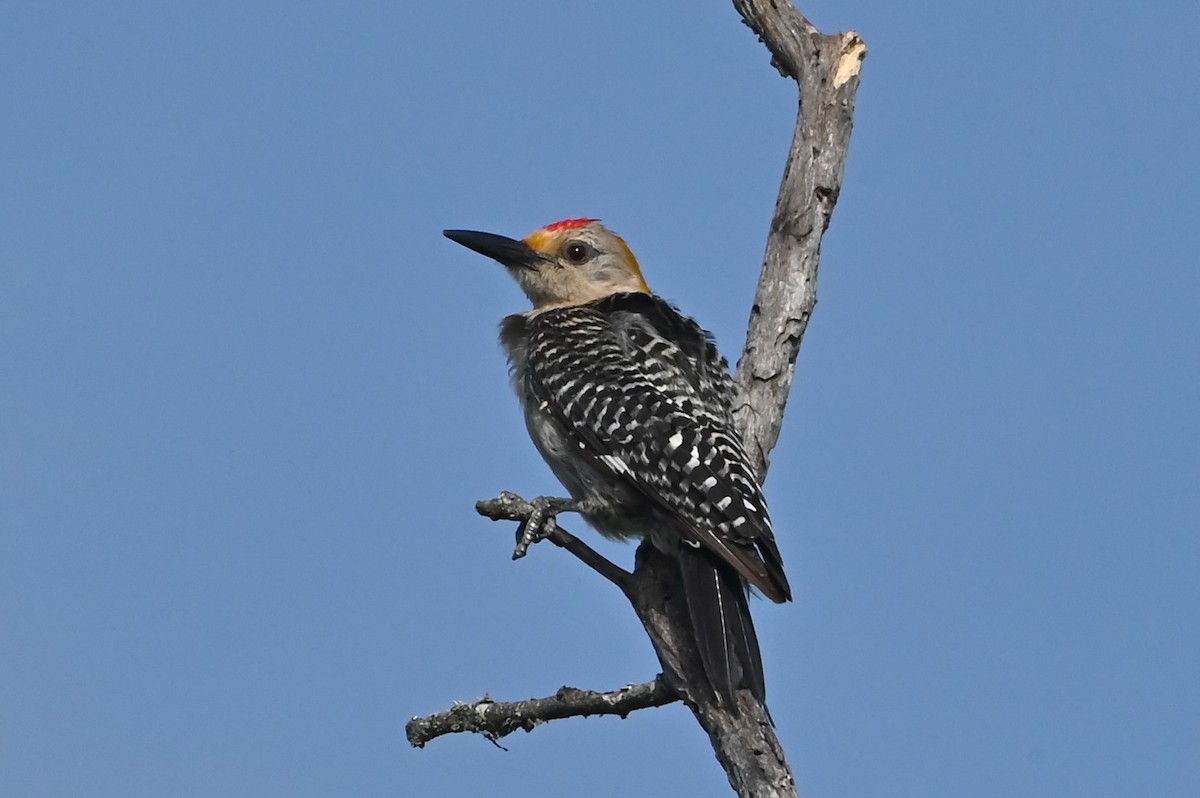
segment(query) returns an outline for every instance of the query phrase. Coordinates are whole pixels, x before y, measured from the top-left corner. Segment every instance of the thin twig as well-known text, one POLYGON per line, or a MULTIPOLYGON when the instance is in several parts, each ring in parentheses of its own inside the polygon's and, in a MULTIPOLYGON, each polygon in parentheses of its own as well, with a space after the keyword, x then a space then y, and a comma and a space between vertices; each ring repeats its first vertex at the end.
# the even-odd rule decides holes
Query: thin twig
POLYGON ((546 722, 569 717, 600 715, 615 715, 625 718, 631 711, 667 705, 680 699, 661 676, 650 682, 628 686, 611 692, 596 692, 564 686, 553 696, 514 702, 496 702, 486 697, 470 704, 459 703, 447 711, 424 717, 413 718, 406 726, 406 736, 411 746, 420 747, 440 736, 451 733, 468 732, 483 734, 493 742, 520 729, 529 731, 546 722))

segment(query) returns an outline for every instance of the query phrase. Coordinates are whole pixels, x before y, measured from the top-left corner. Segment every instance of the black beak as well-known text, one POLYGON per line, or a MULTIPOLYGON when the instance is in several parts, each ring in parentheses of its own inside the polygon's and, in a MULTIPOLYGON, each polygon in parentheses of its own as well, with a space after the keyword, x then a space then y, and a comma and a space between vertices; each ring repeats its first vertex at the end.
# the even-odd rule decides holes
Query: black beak
POLYGON ((464 230, 443 230, 445 237, 476 252, 493 259, 509 268, 536 268, 542 256, 523 242, 492 233, 464 230))

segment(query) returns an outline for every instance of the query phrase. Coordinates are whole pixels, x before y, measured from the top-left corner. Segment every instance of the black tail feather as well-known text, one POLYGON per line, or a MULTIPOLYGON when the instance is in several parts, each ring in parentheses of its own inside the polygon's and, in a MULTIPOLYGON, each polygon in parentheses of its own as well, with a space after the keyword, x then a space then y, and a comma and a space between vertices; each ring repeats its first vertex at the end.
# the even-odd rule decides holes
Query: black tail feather
POLYGON ((748 688, 760 702, 765 701, 765 686, 760 651, 749 610, 747 591, 739 575, 727 564, 717 560, 705 551, 685 550, 680 552, 681 575, 696 645, 707 680, 718 700, 737 710, 735 690, 740 687, 748 688))

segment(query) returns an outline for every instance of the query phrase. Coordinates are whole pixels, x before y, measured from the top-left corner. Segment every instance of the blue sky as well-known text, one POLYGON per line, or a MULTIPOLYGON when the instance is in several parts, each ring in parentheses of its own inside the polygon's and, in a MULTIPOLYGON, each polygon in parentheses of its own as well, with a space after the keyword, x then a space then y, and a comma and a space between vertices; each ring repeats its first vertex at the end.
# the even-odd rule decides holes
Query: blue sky
MULTIPOLYGON (((573 720, 507 739, 507 754, 478 738, 446 738, 416 752, 403 742, 403 722, 461 699, 544 696, 563 684, 602 689, 653 677, 657 663, 631 611, 607 584, 549 547, 510 563, 511 529, 476 517, 472 503, 501 490, 554 494, 557 485, 526 439, 496 340, 497 321, 525 304, 502 270, 441 238, 445 226, 521 235, 563 216, 600 216, 629 240, 652 286, 714 331, 729 357, 737 357, 794 116, 794 92, 727 3, 154 3, 6 3, 0 9, 0 795, 20 796, 376 796, 728 794, 705 737, 680 705, 618 719, 573 720)), ((1200 19, 1195 3, 846 4, 821 1, 803 7, 823 30, 858 29, 870 44, 844 191, 825 245, 819 301, 767 489, 797 602, 755 605, 773 711, 804 796, 1200 795, 1200 395, 1197 242, 1200 68, 1185 48, 1200 19)), ((627 564, 631 548, 603 548, 627 564)))

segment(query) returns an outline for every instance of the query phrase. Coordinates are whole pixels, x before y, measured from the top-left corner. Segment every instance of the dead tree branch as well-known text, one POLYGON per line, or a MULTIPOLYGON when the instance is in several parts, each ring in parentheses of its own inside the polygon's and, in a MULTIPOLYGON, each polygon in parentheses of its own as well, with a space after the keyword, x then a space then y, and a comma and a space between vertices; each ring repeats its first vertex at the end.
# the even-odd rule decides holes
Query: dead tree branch
POLYGON ((743 439, 761 476, 765 476, 771 452, 779 436, 802 339, 815 305, 821 242, 840 193, 851 132, 860 67, 867 52, 866 44, 855 32, 823 35, 790 3, 779 0, 733 0, 738 11, 772 53, 772 64, 785 76, 796 80, 800 94, 800 110, 770 230, 758 289, 750 317, 747 341, 735 375, 740 392, 735 414, 743 439))
MULTIPOLYGON (((746 446, 761 477, 767 474, 770 453, 777 442, 803 336, 815 305, 821 241, 840 193, 851 131, 860 67, 868 49, 857 33, 823 35, 787 0, 733 0, 738 13, 771 52, 772 63, 783 76, 797 81, 800 109, 771 226, 745 347, 737 369, 738 398, 734 414, 746 446)), ((554 697, 514 703, 478 702, 425 718, 415 718, 408 724, 409 741, 418 746, 448 732, 475 731, 496 739, 520 727, 529 730, 547 720, 577 715, 618 714, 683 699, 709 736, 718 759, 738 796, 796 796, 795 782, 767 709, 741 690, 738 708, 715 706, 697 686, 707 684, 688 631, 690 627, 677 567, 646 542, 639 546, 633 573, 624 571, 557 526, 547 536, 624 591, 649 635, 664 672, 652 682, 612 693, 591 693, 565 688, 554 697)), ((495 519, 527 520, 531 506, 518 496, 509 493, 479 504, 479 512, 495 519)))
POLYGON ((449 710, 426 717, 412 719, 406 726, 407 739, 413 747, 422 747, 431 740, 449 733, 470 732, 482 734, 494 742, 507 735, 522 729, 528 732, 549 721, 570 717, 585 717, 593 715, 617 715, 623 718, 635 710, 661 706, 678 700, 677 693, 659 678, 647 683, 627 686, 619 690, 608 692, 587 691, 565 686, 552 696, 513 702, 496 702, 486 697, 470 704, 457 704, 449 710))

